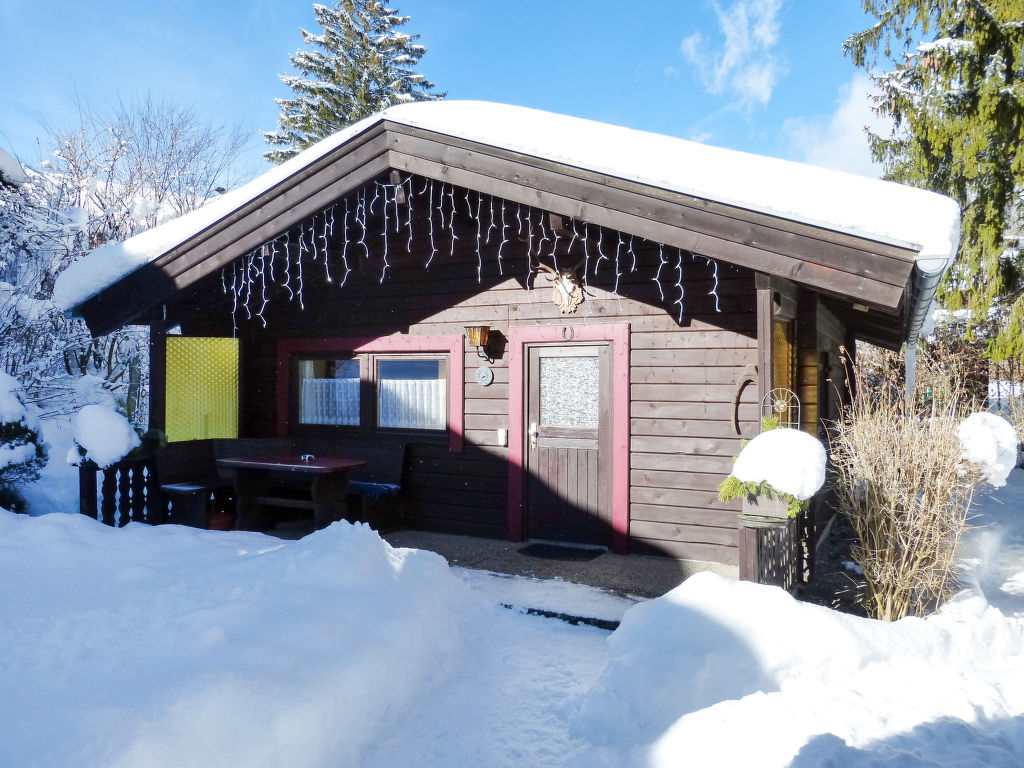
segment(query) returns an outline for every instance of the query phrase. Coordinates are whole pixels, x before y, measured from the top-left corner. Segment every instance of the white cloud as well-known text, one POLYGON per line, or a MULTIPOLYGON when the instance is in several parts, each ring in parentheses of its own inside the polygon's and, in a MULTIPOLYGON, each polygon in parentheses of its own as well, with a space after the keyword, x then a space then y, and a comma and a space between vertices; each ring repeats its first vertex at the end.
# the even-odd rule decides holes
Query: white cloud
POLYGON ((737 0, 729 7, 724 9, 716 1, 713 5, 724 41, 722 48, 716 52, 699 31, 682 40, 681 50, 688 63, 694 67, 704 87, 712 94, 734 93, 741 104, 767 103, 771 97, 774 86, 786 71, 785 65, 773 51, 778 41, 780 0, 737 0))
POLYGON ((871 98, 873 91, 870 79, 864 74, 858 73, 839 89, 835 110, 830 116, 818 118, 792 117, 783 123, 782 132, 789 140, 794 158, 811 164, 877 178, 882 175, 882 166, 872 161, 865 128, 877 134, 888 135, 892 127, 891 121, 874 113, 871 98))

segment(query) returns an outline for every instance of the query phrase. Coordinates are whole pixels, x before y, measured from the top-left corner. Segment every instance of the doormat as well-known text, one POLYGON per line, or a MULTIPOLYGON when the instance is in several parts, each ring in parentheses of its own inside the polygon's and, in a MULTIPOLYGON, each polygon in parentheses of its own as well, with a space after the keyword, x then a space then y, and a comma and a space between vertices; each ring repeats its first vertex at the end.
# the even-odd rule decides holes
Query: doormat
POLYGON ((544 543, 532 543, 518 550, 518 554, 544 559, 581 562, 592 560, 605 553, 606 550, 599 548, 570 547, 544 543))

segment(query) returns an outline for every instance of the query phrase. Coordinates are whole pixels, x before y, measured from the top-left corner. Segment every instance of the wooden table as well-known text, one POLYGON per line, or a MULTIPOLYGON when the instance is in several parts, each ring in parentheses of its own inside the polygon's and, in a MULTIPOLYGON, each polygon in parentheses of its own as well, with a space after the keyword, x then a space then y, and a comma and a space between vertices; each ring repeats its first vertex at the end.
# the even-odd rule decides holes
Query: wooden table
POLYGON ((306 460, 297 455, 241 455, 216 459, 218 470, 233 480, 236 496, 239 529, 258 530, 268 524, 266 508, 274 506, 312 511, 317 528, 323 528, 344 515, 350 470, 365 464, 365 460, 354 458, 318 457, 306 460), (281 486, 300 492, 295 494, 282 493, 281 486))

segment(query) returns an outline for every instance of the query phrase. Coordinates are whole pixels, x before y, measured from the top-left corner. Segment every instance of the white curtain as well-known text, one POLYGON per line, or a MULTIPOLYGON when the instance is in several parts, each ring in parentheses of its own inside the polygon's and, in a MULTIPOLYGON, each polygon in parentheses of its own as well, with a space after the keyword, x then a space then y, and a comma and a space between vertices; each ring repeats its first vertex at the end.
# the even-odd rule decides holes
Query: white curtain
POLYGON ((300 422, 306 424, 345 425, 359 425, 359 403, 360 383, 359 379, 328 379, 302 378, 300 405, 300 422))
POLYGON ((425 380, 384 379, 379 382, 379 423, 381 427, 413 429, 427 429, 440 430, 446 428, 446 381, 437 379, 425 380))

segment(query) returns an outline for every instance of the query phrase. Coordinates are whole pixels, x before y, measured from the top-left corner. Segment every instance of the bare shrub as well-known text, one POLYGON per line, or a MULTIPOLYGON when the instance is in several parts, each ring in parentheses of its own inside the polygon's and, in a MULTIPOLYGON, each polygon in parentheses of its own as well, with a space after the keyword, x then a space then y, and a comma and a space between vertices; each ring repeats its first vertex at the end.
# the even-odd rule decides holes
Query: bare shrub
POLYGON ((978 469, 962 460, 963 448, 956 430, 969 410, 954 388, 945 398, 932 398, 926 411, 917 406, 926 399, 914 397, 908 402, 898 381, 887 381, 857 388, 856 395, 830 436, 837 503, 859 537, 852 555, 865 574, 867 613, 888 622, 910 615, 923 615, 934 609, 952 592, 955 572, 954 551, 964 531, 973 494, 982 477, 978 469))

